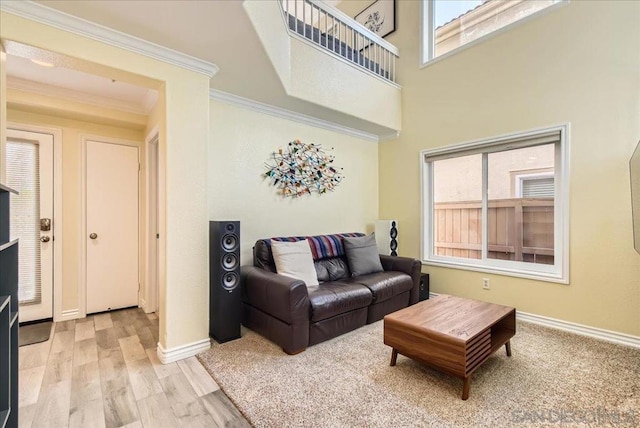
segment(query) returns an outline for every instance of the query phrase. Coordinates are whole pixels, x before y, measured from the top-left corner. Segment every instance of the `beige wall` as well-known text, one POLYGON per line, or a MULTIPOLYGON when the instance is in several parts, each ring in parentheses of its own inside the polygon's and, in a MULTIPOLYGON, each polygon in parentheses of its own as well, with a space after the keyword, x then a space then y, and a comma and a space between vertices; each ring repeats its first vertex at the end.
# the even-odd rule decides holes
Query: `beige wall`
POLYGON ((243 265, 252 264, 252 248, 257 239, 278 236, 307 235, 359 231, 372 231, 378 210, 378 145, 372 142, 301 124, 211 100, 211 129, 209 155, 209 214, 211 220, 241 220, 241 261, 243 265), (323 195, 314 194, 299 198, 282 197, 264 176, 265 166, 272 152, 284 147, 294 138, 306 143, 316 143, 333 150, 327 152, 335 156, 335 166, 344 168, 344 180, 334 191, 323 195))
POLYGON ((640 258, 633 248, 629 168, 627 164, 640 134, 640 2, 575 1, 424 68, 419 68, 419 1, 399 1, 397 5, 398 30, 387 39, 400 48, 399 81, 403 88, 403 131, 400 139, 380 144, 380 217, 397 218, 403 226, 400 230, 401 254, 420 256, 420 150, 567 122, 571 122, 570 183, 570 285, 564 285, 461 270, 424 266, 423 270, 430 273, 432 290, 437 293, 448 293, 516 306, 518 310, 600 328, 640 336, 640 258), (482 277, 491 278, 491 291, 482 291, 482 277))
POLYGON ((166 110, 162 126, 165 131, 165 139, 160 140, 161 186, 160 215, 160 294, 162 310, 160 316, 160 348, 168 350, 206 340, 208 336, 208 260, 206 171, 209 122, 208 76, 93 40, 76 35, 0 11, 0 37, 60 53, 99 65, 111 67, 119 80, 159 89, 158 81, 163 83, 166 110), (137 80, 131 78, 131 72, 137 76, 137 80))

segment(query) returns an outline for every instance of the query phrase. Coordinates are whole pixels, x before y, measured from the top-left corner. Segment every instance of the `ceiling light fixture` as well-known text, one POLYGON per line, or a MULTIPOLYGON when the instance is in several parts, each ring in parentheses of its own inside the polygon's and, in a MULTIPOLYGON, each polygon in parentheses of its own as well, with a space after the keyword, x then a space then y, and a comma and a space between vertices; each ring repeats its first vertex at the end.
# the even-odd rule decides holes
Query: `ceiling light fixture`
POLYGON ((34 59, 30 59, 31 62, 40 66, 50 68, 54 67, 56 66, 52 63, 47 62, 39 60, 34 59))

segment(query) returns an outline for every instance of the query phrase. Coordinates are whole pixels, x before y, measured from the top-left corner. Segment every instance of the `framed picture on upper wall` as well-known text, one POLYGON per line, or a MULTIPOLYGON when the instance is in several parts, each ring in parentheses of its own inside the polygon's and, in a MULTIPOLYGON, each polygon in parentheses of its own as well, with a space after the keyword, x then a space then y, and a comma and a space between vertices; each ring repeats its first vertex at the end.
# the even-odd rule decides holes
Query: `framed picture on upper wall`
POLYGON ((395 19, 395 0, 377 0, 361 12, 355 16, 355 20, 363 25, 378 36, 384 37, 396 30, 395 19))

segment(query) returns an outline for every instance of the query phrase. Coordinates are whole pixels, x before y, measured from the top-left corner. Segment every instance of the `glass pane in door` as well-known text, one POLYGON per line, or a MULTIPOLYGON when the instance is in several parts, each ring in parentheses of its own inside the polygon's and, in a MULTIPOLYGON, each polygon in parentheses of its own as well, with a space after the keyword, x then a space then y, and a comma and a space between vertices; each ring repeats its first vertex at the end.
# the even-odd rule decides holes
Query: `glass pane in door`
POLYGON ((20 305, 33 304, 39 304, 41 300, 41 251, 39 221, 40 217, 39 158, 39 145, 29 142, 7 140, 6 157, 7 185, 20 192, 18 196, 11 194, 10 213, 11 211, 10 232, 11 239, 19 238, 19 289, 18 296, 20 305))

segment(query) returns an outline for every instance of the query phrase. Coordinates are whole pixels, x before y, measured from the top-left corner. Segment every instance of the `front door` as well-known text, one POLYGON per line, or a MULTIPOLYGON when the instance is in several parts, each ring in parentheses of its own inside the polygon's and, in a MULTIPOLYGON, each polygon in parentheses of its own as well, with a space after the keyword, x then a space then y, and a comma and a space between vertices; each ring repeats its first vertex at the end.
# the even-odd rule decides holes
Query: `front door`
POLYGON ((138 277, 139 259, 138 242, 139 238, 138 227, 138 182, 139 168, 138 147, 94 141, 86 141, 86 297, 87 313, 92 313, 138 305, 138 277))
POLYGON ((20 322, 52 318, 53 297, 53 242, 56 223, 53 217, 53 135, 8 129, 6 149, 6 174, 8 186, 18 191, 19 195, 11 195, 10 211, 11 215, 11 239, 19 238, 19 284, 18 293, 20 322))

